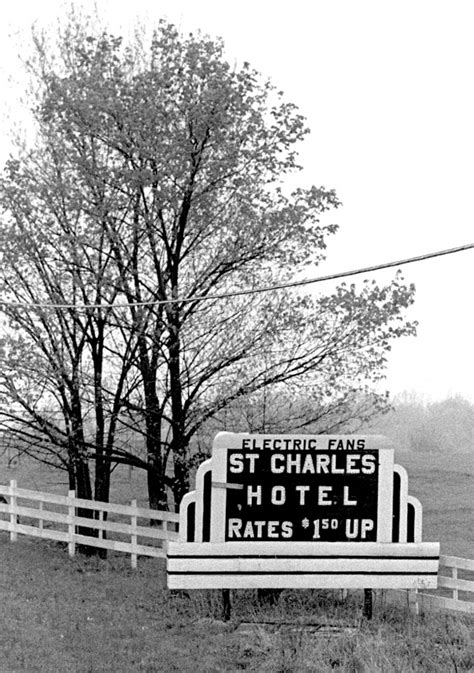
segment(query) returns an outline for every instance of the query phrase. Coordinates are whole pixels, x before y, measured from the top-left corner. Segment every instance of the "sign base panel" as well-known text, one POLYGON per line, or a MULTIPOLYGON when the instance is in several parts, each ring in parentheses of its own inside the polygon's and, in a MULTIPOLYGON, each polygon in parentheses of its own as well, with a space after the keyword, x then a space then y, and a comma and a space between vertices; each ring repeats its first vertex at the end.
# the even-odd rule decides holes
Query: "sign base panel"
POLYGON ((170 542, 168 546, 167 565, 168 587, 172 589, 184 589, 295 588, 384 588, 427 589, 436 588, 439 563, 439 543, 294 543, 290 545, 283 543, 248 542, 242 543, 194 543, 170 542))
POLYGON ((392 575, 377 576, 372 574, 367 574, 356 576, 352 574, 327 575, 303 574, 292 576, 286 576, 265 574, 243 575, 217 575, 208 573, 200 575, 187 575, 168 574, 168 588, 185 590, 190 589, 363 589, 367 588, 376 589, 437 589, 437 577, 430 575, 419 575, 401 576, 396 574, 392 575))

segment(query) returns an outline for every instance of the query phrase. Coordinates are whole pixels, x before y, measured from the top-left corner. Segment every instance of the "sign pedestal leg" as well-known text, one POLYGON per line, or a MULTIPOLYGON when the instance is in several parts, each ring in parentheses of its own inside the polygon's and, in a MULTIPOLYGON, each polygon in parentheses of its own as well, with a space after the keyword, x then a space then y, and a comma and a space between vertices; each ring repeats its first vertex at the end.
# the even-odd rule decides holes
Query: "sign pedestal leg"
POLYGON ((223 621, 230 621, 231 609, 230 589, 222 589, 222 607, 223 605, 222 617, 223 621))
POLYGON ((364 601, 363 614, 369 621, 372 617, 373 609, 373 598, 371 589, 364 589, 364 601))

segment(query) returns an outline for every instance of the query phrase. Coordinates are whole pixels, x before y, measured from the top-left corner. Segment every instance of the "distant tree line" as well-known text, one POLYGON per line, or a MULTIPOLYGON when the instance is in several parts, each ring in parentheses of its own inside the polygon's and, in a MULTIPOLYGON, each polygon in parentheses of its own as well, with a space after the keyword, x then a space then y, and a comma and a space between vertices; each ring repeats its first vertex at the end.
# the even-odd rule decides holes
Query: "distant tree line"
POLYGON ((367 427, 373 432, 379 432, 391 438, 398 447, 419 452, 474 452, 474 405, 461 396, 454 396, 440 401, 424 403, 419 397, 406 395, 395 398, 392 409, 376 420, 369 423, 367 427))

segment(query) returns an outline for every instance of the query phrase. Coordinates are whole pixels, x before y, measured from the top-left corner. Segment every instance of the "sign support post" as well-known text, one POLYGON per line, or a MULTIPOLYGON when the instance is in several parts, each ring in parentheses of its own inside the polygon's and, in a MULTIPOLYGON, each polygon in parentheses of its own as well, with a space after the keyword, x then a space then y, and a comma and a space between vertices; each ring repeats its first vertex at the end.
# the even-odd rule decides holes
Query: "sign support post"
POLYGON ((372 589, 364 589, 364 601, 363 614, 369 621, 372 617, 373 609, 373 598, 372 589))
POLYGON ((222 589, 222 601, 223 607, 222 618, 224 622, 230 620, 231 610, 231 606, 230 589, 222 589))

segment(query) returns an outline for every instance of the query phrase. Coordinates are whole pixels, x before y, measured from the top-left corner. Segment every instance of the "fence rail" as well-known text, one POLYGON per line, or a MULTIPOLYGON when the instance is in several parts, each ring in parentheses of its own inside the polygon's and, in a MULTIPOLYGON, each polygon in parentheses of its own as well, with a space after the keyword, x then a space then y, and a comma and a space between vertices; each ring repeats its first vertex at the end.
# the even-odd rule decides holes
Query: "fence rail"
POLYGON ((66 496, 19 488, 13 479, 9 485, 0 485, 0 496, 4 496, 0 505, 0 530, 9 531, 11 541, 15 541, 20 534, 67 543, 69 555, 74 556, 77 545, 85 545, 130 554, 132 568, 137 567, 137 556, 166 557, 163 541, 178 539, 179 514, 175 513, 138 507, 136 500, 132 500, 130 505, 124 505, 76 498, 73 490, 66 496), (9 518, 2 519, 2 514, 9 518))

